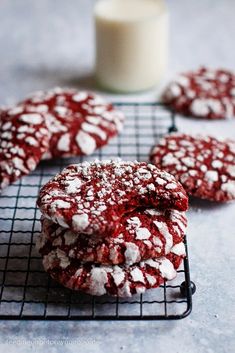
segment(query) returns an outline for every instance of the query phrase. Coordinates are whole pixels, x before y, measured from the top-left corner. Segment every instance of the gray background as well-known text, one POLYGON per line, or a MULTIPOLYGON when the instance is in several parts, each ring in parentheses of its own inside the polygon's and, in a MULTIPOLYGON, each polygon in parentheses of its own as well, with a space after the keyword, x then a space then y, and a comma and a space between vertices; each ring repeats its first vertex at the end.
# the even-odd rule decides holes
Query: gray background
MULTIPOLYGON (((192 279, 197 283, 197 291, 194 297, 194 306, 192 314, 186 320, 175 322, 103 322, 64 322, 0 322, 0 351, 16 352, 39 351, 49 349, 53 352, 73 352, 77 351, 88 352, 178 352, 229 353, 235 351, 235 329, 234 278, 235 258, 234 254, 235 242, 235 204, 216 205, 193 200, 189 214, 189 224, 188 237, 192 279), (62 347, 60 339, 72 340, 62 347), (22 338, 34 341, 23 343, 22 338), (19 339, 17 343, 13 344, 12 339, 19 339), (46 339, 54 340, 49 343, 46 339), (40 343, 34 340, 41 339, 40 343)), ((0 0, 0 105, 13 103, 31 91, 56 85, 95 88, 91 77, 94 57, 92 10, 93 1, 85 0, 0 0)), ((169 69, 163 84, 178 71, 189 69, 205 64, 235 69, 235 23, 234 19, 235 7, 235 0, 168 0, 171 17, 171 35, 169 69)), ((220 136, 235 137, 235 121, 203 122, 179 117, 179 124, 182 131, 201 131, 220 136)), ((117 96, 109 95, 111 99, 146 100, 156 99, 161 88, 134 96, 117 96)))

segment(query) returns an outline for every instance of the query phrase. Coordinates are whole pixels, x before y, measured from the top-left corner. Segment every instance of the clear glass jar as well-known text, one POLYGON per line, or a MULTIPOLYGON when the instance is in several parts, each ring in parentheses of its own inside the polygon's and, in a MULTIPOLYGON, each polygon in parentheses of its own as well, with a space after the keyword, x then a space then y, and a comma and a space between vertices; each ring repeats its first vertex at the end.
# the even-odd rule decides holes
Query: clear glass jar
POLYGON ((168 53, 168 12, 164 0, 100 0, 96 3, 94 11, 96 30, 96 78, 100 85, 109 90, 123 92, 131 92, 145 90, 157 85, 160 81, 166 70, 168 53))

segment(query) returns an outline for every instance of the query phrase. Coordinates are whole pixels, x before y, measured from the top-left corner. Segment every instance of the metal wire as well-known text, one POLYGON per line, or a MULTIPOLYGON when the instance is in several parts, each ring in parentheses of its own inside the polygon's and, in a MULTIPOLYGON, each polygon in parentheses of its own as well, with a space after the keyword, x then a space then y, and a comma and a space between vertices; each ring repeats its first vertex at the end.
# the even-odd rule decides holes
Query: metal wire
MULTIPOLYGON (((112 298, 105 296, 99 298, 76 292, 64 288, 52 280, 43 270, 40 257, 35 248, 35 240, 40 232, 40 226, 39 221, 40 213, 36 206, 36 200, 39 189, 46 181, 57 173, 65 166, 71 163, 83 161, 84 157, 79 158, 65 159, 43 162, 35 171, 4 190, 0 198, 0 319, 17 320, 35 319, 34 320, 167 320, 185 318, 192 310, 192 292, 190 279, 188 257, 186 257, 176 279, 154 290, 150 290, 145 294, 137 295, 130 299, 112 298), (182 291, 182 282, 184 282, 184 291, 182 291)), ((147 160, 150 149, 159 138, 168 132, 176 129, 174 113, 169 112, 160 103, 114 103, 126 114, 126 122, 124 130, 121 135, 111 141, 109 145, 98 151, 91 157, 86 157, 87 161, 95 158, 106 159, 117 156, 125 160, 147 160)))

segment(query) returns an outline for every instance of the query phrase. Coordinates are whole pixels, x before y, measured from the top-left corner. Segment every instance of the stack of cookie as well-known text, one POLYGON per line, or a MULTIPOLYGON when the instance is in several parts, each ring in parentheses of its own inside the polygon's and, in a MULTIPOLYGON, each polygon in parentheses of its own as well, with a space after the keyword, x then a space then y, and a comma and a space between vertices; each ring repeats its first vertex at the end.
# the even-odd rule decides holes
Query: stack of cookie
POLYGON ((43 159, 87 155, 92 154, 95 150, 107 144, 111 138, 117 134, 121 129, 123 124, 124 118, 123 114, 115 109, 111 104, 107 103, 98 95, 88 92, 71 89, 66 89, 56 88, 45 92, 38 92, 13 107, 0 110, 0 191, 8 185, 12 183, 21 177, 28 174, 35 169, 39 162, 43 159))
POLYGON ((128 297, 138 293, 142 293, 147 289, 158 287, 166 280, 172 280, 176 275, 176 271, 185 255, 185 249, 183 241, 187 222, 185 215, 188 205, 188 198, 181 184, 176 181, 174 177, 152 165, 142 162, 127 162, 119 161, 95 161, 91 163, 85 162, 81 164, 71 165, 58 174, 41 189, 38 200, 38 205, 42 213, 42 232, 37 241, 37 246, 43 258, 43 266, 53 279, 67 287, 76 290, 80 290, 93 295, 102 295, 106 294, 123 297, 128 297))

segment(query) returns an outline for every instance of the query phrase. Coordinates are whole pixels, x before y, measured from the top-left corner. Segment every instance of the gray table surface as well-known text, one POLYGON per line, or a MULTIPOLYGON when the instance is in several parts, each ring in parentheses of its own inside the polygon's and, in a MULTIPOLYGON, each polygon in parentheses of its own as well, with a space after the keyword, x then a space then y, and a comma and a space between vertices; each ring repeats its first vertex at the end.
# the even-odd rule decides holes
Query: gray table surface
MULTIPOLYGON (((235 245, 235 204, 217 205, 204 202, 193 201, 190 208, 188 237, 192 278, 197 283, 197 291, 193 299, 193 313, 185 320, 174 322, 14 322, 0 321, 0 350, 17 353, 32 351, 43 352, 47 348, 54 352, 73 352, 77 351, 88 352, 166 352, 229 353, 235 351, 235 281, 234 277, 235 263, 234 249, 235 245)), ((56 85, 95 88, 92 76, 94 52, 94 43, 92 13, 93 1, 87 0, 0 0, 0 105, 13 103, 31 91, 56 85)), ((204 64, 235 69, 235 23, 234 19, 235 7, 235 0, 168 0, 171 17, 171 35, 169 69, 163 84, 177 72, 204 64)), ((219 136, 235 137, 235 120, 219 122, 202 122, 179 117, 179 124, 182 131, 201 131, 219 136)), ((155 90, 137 95, 121 96, 108 95, 111 99, 146 100, 155 99, 162 87, 155 90)))

